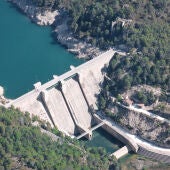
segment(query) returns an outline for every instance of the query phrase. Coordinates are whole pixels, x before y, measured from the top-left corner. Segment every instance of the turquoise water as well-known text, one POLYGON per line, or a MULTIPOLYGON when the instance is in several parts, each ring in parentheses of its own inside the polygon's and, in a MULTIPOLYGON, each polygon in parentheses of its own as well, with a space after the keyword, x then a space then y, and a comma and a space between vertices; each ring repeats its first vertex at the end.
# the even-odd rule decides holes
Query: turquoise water
POLYGON ((38 26, 30 21, 29 18, 22 14, 12 5, 4 0, 0 0, 0 85, 5 88, 5 96, 11 98, 15 98, 25 93, 33 88, 33 84, 38 81, 45 82, 51 79, 53 74, 59 75, 69 70, 69 65, 74 65, 76 66, 82 63, 82 61, 75 58, 75 56, 69 53, 60 45, 55 43, 51 35, 51 27, 42 27, 38 26))

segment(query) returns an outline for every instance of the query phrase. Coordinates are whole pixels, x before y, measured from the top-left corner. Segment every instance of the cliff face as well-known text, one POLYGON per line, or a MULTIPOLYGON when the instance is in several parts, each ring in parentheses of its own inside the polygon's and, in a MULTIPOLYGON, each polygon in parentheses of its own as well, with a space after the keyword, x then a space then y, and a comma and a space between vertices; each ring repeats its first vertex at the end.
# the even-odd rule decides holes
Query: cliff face
POLYGON ((170 147, 170 139, 169 132, 170 126, 168 123, 164 122, 164 123, 152 118, 148 117, 147 116, 134 111, 130 111, 124 108, 123 108, 116 106, 117 113, 113 113, 114 117, 116 117, 119 124, 131 133, 141 137, 142 138, 159 146, 164 147, 170 147))
POLYGON ((65 11, 61 10, 60 11, 56 10, 54 11, 50 9, 52 8, 37 7, 29 1, 27 0, 8 0, 14 4, 31 19, 31 20, 39 25, 51 25, 55 26, 55 31, 54 29, 55 36, 58 42, 67 47, 69 52, 76 54, 78 58, 93 58, 101 54, 102 51, 98 48, 92 45, 86 40, 82 40, 75 38, 75 36, 72 32, 69 27, 68 22, 70 20, 69 16, 65 14, 65 11))
POLYGON ((76 54, 78 58, 93 58, 101 54, 101 50, 95 46, 94 46, 91 44, 86 40, 82 40, 75 38, 75 36, 71 30, 70 29, 68 24, 70 19, 68 15, 63 12, 61 12, 60 15, 56 16, 55 30, 56 36, 57 41, 68 48, 68 52, 69 51, 72 53, 76 54))
POLYGON ((58 14, 58 11, 57 10, 53 11, 50 9, 38 7, 34 6, 32 3, 27 0, 10 0, 10 2, 14 3, 18 8, 22 10, 25 14, 31 18, 31 20, 39 25, 49 25, 53 24, 54 20, 55 22, 55 18, 58 14))

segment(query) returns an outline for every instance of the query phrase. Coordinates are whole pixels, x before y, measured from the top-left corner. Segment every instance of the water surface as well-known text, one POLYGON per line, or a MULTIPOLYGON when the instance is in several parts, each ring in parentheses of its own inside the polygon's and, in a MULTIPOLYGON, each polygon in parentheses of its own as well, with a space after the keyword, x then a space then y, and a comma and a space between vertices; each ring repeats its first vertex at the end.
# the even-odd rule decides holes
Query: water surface
POLYGON ((85 146, 90 147, 101 147, 105 148, 108 153, 112 153, 117 150, 121 147, 122 147, 125 145, 122 143, 117 139, 108 133, 103 129, 101 128, 96 129, 98 130, 93 131, 93 135, 92 140, 88 140, 84 138, 82 138, 81 142, 84 143, 85 146))

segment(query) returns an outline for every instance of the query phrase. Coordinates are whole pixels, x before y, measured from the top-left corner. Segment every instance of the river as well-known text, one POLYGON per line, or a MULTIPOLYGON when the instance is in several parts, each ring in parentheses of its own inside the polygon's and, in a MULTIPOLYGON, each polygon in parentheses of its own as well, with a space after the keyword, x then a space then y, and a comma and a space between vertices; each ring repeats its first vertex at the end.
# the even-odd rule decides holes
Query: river
MULTIPOLYGON (((29 91, 33 88, 33 84, 38 81, 45 82, 52 78, 53 74, 59 75, 65 72, 70 69, 69 66, 72 65, 76 66, 82 63, 84 61, 76 59, 74 55, 69 53, 65 48, 54 42, 50 32, 52 32, 51 27, 47 26, 46 27, 38 26, 30 21, 29 18, 20 12, 12 5, 4 0, 0 0, 0 85, 5 88, 5 96, 11 98, 15 98, 29 91)), ((83 141, 86 146, 104 147, 110 153, 118 149, 121 143, 101 129, 94 132, 92 141, 83 141)))

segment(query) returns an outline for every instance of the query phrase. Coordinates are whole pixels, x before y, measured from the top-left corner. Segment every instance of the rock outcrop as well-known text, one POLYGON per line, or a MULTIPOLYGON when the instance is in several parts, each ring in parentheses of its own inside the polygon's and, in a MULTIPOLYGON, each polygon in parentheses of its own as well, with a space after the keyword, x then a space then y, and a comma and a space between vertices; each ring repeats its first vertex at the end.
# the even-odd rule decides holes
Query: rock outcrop
POLYGON ((2 86, 0 86, 0 96, 3 96, 4 92, 4 90, 2 86))
POLYGON ((1 85, 0 88, 0 106, 4 106, 4 104, 9 103, 11 100, 4 97, 4 89, 1 85))
POLYGON ((119 106, 115 106, 118 111, 117 113, 113 113, 114 116, 121 126, 131 133, 131 134, 139 136, 147 141, 159 146, 164 147, 170 148, 170 140, 169 133, 170 125, 166 122, 160 122, 159 120, 151 118, 137 112, 128 110, 119 106))
POLYGON ((59 13, 61 14, 56 17, 55 29, 56 37, 59 43, 60 43, 68 48, 68 52, 69 51, 77 55, 78 58, 93 58, 99 55, 105 51, 101 51, 100 49, 84 40, 85 41, 75 38, 75 36, 71 30, 69 28, 68 24, 70 19, 68 15, 64 13, 59 13))
POLYGON ((31 20, 39 25, 49 25, 53 24, 54 20, 55 22, 55 18, 58 14, 58 11, 57 10, 53 11, 49 8, 47 8, 37 7, 30 2, 31 1, 25 0, 8 0, 13 3, 23 12, 28 16, 32 19, 31 20))
POLYGON ((78 58, 86 58, 90 59, 95 57, 99 55, 105 51, 102 51, 98 48, 87 41, 86 40, 82 40, 75 38, 75 36, 71 30, 70 30, 68 25, 69 17, 64 11, 60 10, 60 12, 57 10, 54 11, 50 9, 52 8, 37 7, 29 1, 27 0, 8 0, 14 4, 31 19, 31 20, 39 25, 54 25, 55 29, 54 31, 57 41, 63 45, 72 53, 76 54, 78 58))

